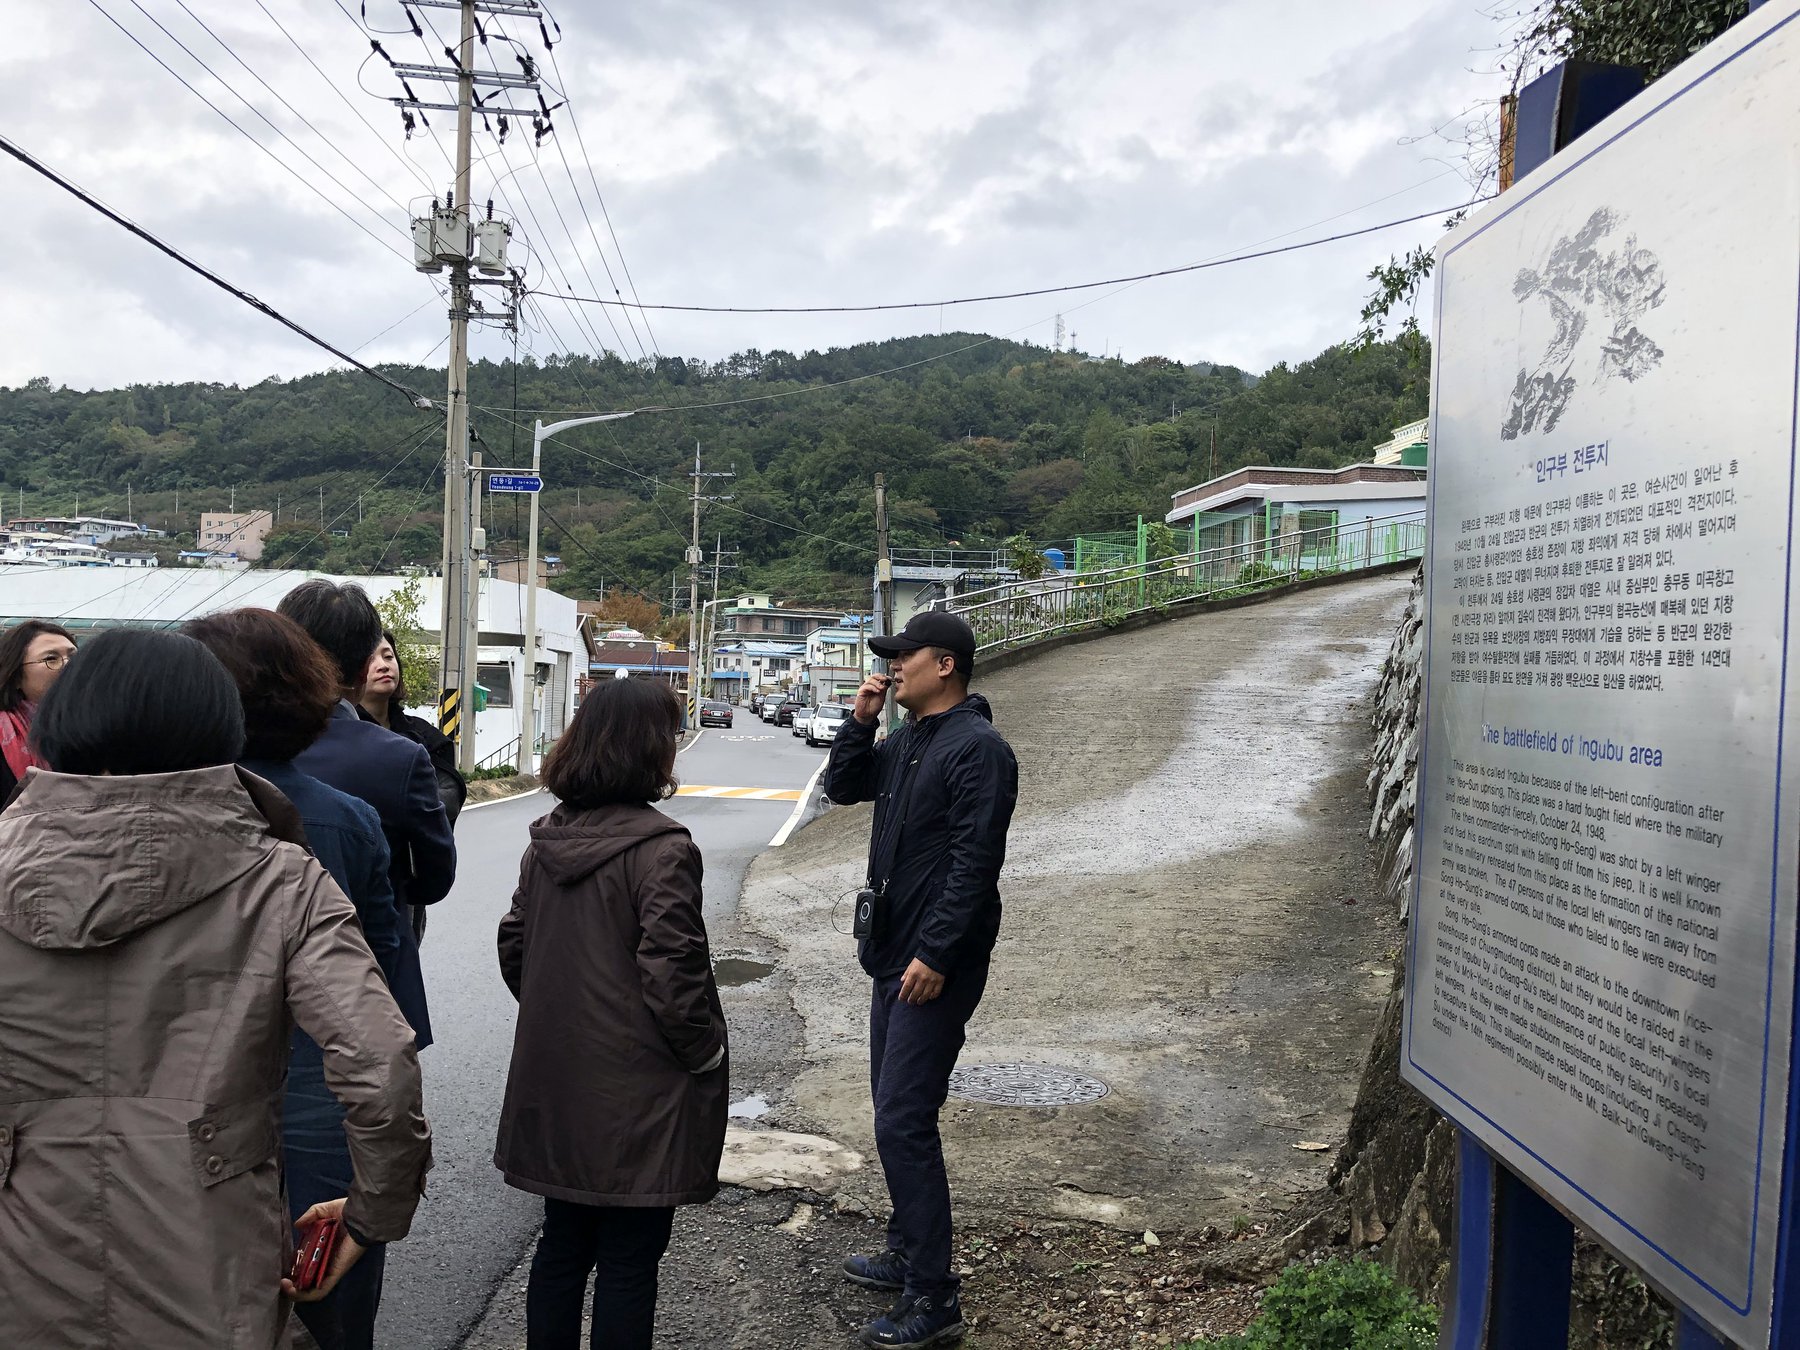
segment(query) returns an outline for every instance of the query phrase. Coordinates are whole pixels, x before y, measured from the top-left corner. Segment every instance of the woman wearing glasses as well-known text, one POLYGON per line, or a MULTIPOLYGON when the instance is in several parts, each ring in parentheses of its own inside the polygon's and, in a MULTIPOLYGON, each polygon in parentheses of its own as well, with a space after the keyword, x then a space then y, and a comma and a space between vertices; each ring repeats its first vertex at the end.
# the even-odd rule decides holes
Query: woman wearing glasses
POLYGON ((4 807, 30 767, 48 767, 37 755, 28 738, 37 706, 75 650, 75 642, 67 630, 49 621, 32 619, 18 624, 0 634, 0 809, 4 807))

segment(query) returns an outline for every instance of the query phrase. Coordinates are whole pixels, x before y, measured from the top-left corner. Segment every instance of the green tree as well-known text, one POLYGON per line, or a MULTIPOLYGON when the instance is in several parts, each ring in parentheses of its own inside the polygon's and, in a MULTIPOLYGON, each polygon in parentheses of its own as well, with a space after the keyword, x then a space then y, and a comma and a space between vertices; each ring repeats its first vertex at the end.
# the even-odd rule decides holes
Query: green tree
POLYGON ((374 603, 382 619, 384 629, 394 634, 396 651, 404 674, 404 703, 408 706, 435 705, 441 653, 438 642, 433 642, 420 623, 419 614, 422 603, 422 587, 418 577, 411 577, 400 587, 374 603))

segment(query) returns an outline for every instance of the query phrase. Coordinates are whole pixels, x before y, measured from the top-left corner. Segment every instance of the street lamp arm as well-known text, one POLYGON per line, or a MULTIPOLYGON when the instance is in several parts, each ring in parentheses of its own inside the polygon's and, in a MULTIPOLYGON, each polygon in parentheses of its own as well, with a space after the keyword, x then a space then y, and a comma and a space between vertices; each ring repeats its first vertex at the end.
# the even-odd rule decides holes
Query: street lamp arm
POLYGON ((624 411, 573 418, 547 425, 540 421, 536 423, 535 436, 539 442, 559 432, 579 426, 632 417, 638 410, 624 411))

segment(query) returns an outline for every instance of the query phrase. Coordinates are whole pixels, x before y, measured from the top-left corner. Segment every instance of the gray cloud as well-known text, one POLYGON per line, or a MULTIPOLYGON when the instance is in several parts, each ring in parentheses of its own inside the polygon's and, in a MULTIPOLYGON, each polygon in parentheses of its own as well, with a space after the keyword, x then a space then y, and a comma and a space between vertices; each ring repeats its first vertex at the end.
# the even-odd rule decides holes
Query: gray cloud
MULTIPOLYGON (((821 7, 798 0, 689 0, 663 6, 556 6, 566 34, 556 53, 619 239, 644 299, 696 303, 862 303, 1019 289, 1176 265, 1239 249, 1374 202, 1312 233, 1325 233, 1456 201, 1461 184, 1440 174, 1443 146, 1399 145, 1495 91, 1465 68, 1492 28, 1479 12, 1448 0, 1408 0, 1374 11, 1307 0, 1280 7, 1145 0, 1105 8, 1071 1, 821 7)), ((170 241, 345 347, 364 342, 428 299, 426 308, 367 349, 376 360, 418 360, 443 334, 442 308, 423 279, 285 174, 89 8, 28 8, 0 60, 0 79, 12 93, 8 134, 170 241)), ((1059 307, 1085 348, 1232 361, 1251 368, 1307 357, 1353 330, 1370 265, 1437 234, 1432 220, 1363 240, 1123 290, 953 309, 850 316, 650 315, 661 348, 708 359, 747 347, 801 349, 939 329, 992 331, 1047 343, 1059 307)), ((40 374, 77 386, 191 378, 244 381, 320 368, 329 358, 183 272, 18 166, 0 165, 12 225, 9 299, 39 320, 0 335, 0 384, 40 374)), ((170 3, 150 5, 168 27, 370 204, 351 203, 124 3, 104 3, 217 103, 405 255, 405 217, 357 169, 406 204, 443 188, 448 171, 429 135, 402 141, 387 70, 334 6, 269 5, 376 130, 373 134, 253 5, 188 0, 213 28, 355 163, 355 169, 303 127, 170 3)), ((528 133, 488 159, 476 171, 478 202, 496 189, 536 213, 519 221, 538 286, 608 289, 601 251, 625 284, 569 120, 558 117, 581 200, 553 146, 528 164, 528 133)), ((636 346, 625 322, 542 301, 564 345, 636 346)), ((433 59, 410 35, 382 38, 401 60, 433 59)), ((372 24, 402 28, 397 4, 371 4, 372 24)), ((510 348, 484 330, 474 351, 498 358, 510 348)), ((546 333, 526 337, 542 357, 559 344, 546 333)), ((433 114, 445 145, 454 119, 433 114)))

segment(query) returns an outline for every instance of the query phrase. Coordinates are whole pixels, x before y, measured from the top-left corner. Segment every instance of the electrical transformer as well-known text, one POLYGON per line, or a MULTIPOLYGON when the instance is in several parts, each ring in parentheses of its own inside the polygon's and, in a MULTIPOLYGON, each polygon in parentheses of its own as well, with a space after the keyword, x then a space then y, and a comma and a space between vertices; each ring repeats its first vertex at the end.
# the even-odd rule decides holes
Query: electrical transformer
POLYGON ((482 274, 490 276, 504 276, 507 271, 507 249, 512 229, 510 222, 489 218, 476 223, 474 228, 475 238, 475 266, 482 274))

